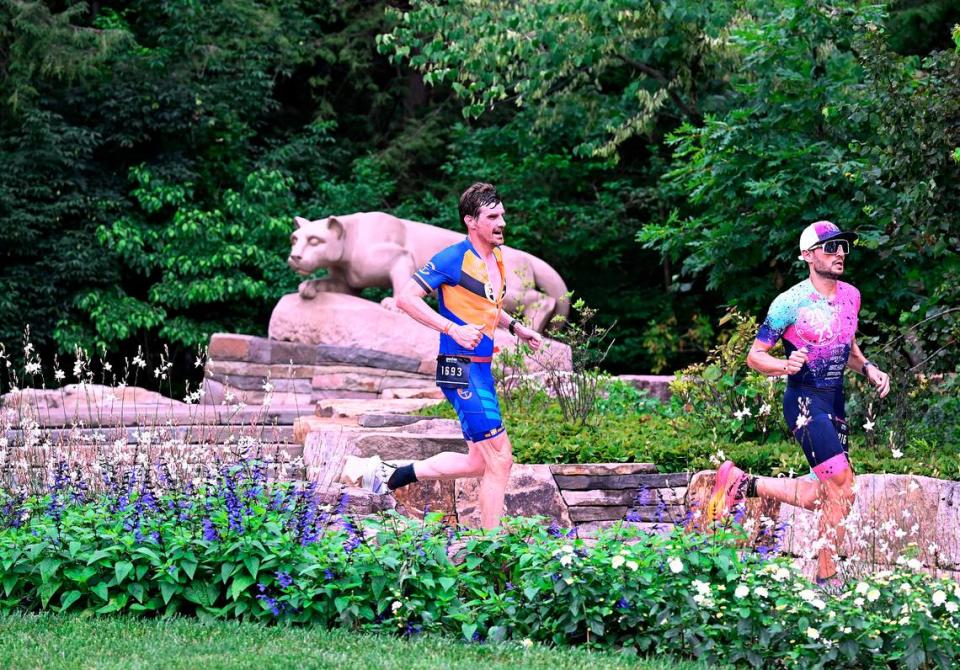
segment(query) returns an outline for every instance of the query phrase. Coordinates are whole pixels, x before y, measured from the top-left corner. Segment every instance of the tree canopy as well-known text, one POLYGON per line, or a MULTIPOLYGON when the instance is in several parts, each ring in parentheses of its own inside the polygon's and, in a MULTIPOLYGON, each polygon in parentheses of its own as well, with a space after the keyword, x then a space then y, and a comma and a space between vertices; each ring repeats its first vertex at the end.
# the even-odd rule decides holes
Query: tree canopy
POLYGON ((534 3, 415 0, 401 5, 377 0, 263 2, 259 0, 64 3, 0 0, 0 145, 4 168, 0 173, 0 341, 14 348, 28 322, 40 347, 68 352, 76 345, 126 351, 135 346, 195 346, 218 330, 264 334, 272 305, 299 280, 284 264, 293 217, 381 210, 455 229, 459 191, 480 178, 498 184, 508 211, 508 243, 546 258, 607 324, 617 321, 609 364, 615 371, 665 370, 699 358, 718 336, 716 322, 729 305, 760 316, 775 293, 801 277, 795 242, 804 224, 826 217, 862 235, 849 273, 864 295, 863 330, 872 337, 895 325, 914 362, 952 367, 945 355, 958 337, 960 101, 960 16, 949 1, 902 0, 882 8, 857 2, 636 0, 546 0, 534 3))

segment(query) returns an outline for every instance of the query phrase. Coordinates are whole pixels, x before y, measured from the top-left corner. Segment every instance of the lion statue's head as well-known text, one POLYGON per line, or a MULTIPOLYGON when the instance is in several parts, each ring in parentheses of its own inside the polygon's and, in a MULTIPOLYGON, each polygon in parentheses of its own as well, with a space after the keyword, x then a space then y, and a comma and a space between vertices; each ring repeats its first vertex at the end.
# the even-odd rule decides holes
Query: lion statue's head
POLYGON ((344 226, 333 216, 311 222, 301 217, 295 217, 297 228, 291 235, 291 250, 287 261, 289 266, 300 275, 308 275, 320 268, 327 268, 337 263, 342 259, 344 248, 344 226))

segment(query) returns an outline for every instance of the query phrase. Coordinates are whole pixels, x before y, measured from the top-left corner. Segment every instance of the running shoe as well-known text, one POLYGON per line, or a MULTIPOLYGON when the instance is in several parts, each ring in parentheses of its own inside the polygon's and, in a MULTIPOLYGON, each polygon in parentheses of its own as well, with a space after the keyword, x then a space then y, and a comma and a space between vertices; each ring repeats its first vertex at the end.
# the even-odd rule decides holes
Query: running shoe
POLYGON ((361 479, 361 486, 377 495, 382 495, 391 493, 391 489, 387 486, 387 482, 395 469, 396 466, 383 462, 379 456, 374 456, 369 459, 370 463, 364 472, 361 479))
POLYGON ((716 475, 716 482, 708 502, 706 511, 707 521, 720 521, 729 516, 734 506, 744 501, 742 486, 747 476, 745 472, 737 467, 732 461, 726 460, 718 469, 716 475))

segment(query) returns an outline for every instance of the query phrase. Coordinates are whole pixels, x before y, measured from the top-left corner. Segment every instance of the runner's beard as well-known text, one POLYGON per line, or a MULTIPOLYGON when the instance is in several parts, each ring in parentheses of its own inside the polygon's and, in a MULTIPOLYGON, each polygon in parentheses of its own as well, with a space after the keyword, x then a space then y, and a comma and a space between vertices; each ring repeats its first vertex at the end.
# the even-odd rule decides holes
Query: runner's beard
POLYGON ((834 280, 839 280, 842 276, 842 272, 837 273, 830 270, 822 269, 814 269, 815 273, 825 279, 834 280))

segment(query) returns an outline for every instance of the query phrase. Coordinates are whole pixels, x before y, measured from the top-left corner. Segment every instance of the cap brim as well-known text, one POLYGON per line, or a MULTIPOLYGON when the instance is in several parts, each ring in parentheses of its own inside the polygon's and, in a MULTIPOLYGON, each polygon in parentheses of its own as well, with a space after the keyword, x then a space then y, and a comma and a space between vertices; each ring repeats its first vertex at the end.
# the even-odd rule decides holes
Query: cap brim
POLYGON ((858 233, 850 232, 839 232, 835 234, 820 240, 819 244, 832 240, 839 239, 847 240, 851 243, 855 242, 859 237, 858 233))

